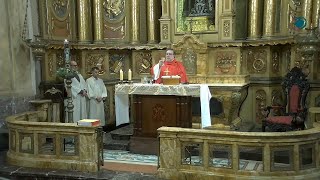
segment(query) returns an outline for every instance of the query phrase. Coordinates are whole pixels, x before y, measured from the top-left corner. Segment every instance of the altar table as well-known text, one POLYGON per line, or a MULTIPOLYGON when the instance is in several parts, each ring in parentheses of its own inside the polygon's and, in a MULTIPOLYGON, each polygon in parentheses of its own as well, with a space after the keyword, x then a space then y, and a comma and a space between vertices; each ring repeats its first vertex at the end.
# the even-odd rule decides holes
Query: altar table
POLYGON ((209 90, 208 85, 204 84, 199 84, 177 85, 172 85, 150 84, 134 83, 132 84, 119 84, 115 85, 115 100, 116 122, 116 126, 126 123, 130 123, 129 112, 129 95, 152 95, 156 96, 160 95, 183 96, 187 96, 200 97, 201 105, 201 127, 203 128, 211 125, 211 121, 209 103, 211 96, 211 94, 209 90))

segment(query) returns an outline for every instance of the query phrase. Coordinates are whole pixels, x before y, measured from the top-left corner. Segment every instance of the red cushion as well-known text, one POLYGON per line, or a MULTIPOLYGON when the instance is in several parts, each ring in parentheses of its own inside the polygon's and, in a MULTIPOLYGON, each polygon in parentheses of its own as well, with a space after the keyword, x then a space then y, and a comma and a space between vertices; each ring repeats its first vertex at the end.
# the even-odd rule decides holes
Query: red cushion
POLYGON ((298 86, 297 85, 293 85, 290 90, 289 95, 290 101, 289 99, 290 105, 289 103, 290 112, 297 113, 299 108, 300 90, 298 86))
POLYGON ((272 117, 268 117, 266 120, 267 122, 275 124, 282 124, 291 125, 291 124, 293 117, 291 116, 276 116, 272 117))

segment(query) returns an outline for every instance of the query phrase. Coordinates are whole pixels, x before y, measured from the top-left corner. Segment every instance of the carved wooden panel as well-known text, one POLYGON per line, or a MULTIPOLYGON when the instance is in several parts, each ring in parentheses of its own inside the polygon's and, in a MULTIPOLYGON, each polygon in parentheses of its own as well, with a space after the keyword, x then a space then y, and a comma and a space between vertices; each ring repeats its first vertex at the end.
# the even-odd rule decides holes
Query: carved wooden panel
POLYGON ((186 69, 187 74, 196 74, 197 72, 197 55, 194 51, 193 49, 189 48, 188 48, 184 50, 182 54, 182 60, 184 65, 186 69))
POLYGON ((98 67, 99 69, 99 75, 102 75, 106 73, 105 61, 106 58, 104 54, 96 53, 94 54, 87 54, 85 60, 85 71, 87 75, 91 75, 91 68, 94 67, 98 67))
POLYGON ((42 16, 46 16, 44 20, 45 21, 42 21, 45 32, 44 34, 47 34, 49 38, 56 39, 66 39, 64 38, 72 39, 73 37, 73 33, 74 19, 73 15, 74 11, 74 1, 66 0, 48 0, 40 3, 40 8, 42 8, 46 14, 42 14, 42 16))
POLYGON ((103 2, 103 6, 104 12, 103 10, 104 26, 104 38, 107 39, 124 39, 126 35, 126 26, 125 9, 127 5, 125 0, 104 0, 103 2))
POLYGON ((230 51, 220 51, 216 53, 216 55, 215 60, 216 58, 215 65, 215 74, 235 74, 236 70, 236 62, 237 56, 236 52, 230 51))
POLYGON ((179 96, 159 96, 135 95, 133 100, 134 104, 134 109, 133 113, 134 115, 134 136, 147 137, 157 137, 157 129, 162 126, 177 127, 186 127, 190 128, 191 126, 192 115, 191 112, 191 97, 179 96))
POLYGON ((109 70, 111 74, 115 74, 119 73, 120 69, 124 69, 125 65, 125 62, 126 54, 122 53, 110 52, 109 57, 109 70))
POLYGON ((267 68, 267 51, 263 49, 251 49, 248 51, 247 58, 247 69, 249 73, 262 74, 266 72, 267 68))
POLYGON ((281 52, 279 51, 273 51, 272 54, 272 66, 271 68, 273 69, 271 69, 273 73, 279 73, 280 71, 280 64, 281 52))
POLYGON ((256 108, 255 107, 256 115, 256 122, 260 124, 261 124, 261 123, 264 118, 263 111, 266 106, 266 93, 265 91, 261 89, 256 91, 256 98, 255 96, 256 102, 255 104, 256 108))
POLYGON ((143 52, 139 52, 139 53, 135 55, 134 59, 135 65, 135 71, 139 74, 150 74, 150 70, 152 67, 152 56, 150 51, 145 51, 143 52))

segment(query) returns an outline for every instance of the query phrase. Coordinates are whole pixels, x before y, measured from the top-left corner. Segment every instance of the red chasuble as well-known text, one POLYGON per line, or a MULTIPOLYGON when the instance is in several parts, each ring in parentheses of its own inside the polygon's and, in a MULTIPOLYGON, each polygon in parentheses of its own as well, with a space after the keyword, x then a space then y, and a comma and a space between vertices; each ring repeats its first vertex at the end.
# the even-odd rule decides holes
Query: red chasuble
POLYGON ((162 83, 162 76, 171 76, 178 75, 182 78, 180 78, 180 83, 184 83, 188 82, 185 68, 184 68, 183 64, 175 59, 170 62, 167 61, 166 60, 160 70, 160 74, 158 80, 157 78, 156 83, 162 83))

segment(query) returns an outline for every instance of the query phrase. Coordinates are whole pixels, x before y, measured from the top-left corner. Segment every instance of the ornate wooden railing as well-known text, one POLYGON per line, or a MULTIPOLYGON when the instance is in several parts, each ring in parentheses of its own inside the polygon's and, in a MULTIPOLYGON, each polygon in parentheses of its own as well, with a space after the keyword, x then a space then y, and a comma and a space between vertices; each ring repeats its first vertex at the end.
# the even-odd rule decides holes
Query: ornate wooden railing
POLYGON ((297 178, 308 179, 320 179, 320 157, 319 153, 320 131, 320 125, 315 122, 315 128, 301 131, 268 133, 258 132, 241 132, 195 129, 191 129, 168 127, 162 127, 158 129, 160 141, 160 152, 158 173, 161 178, 172 179, 191 179, 195 177, 198 179, 207 179, 227 177, 231 178, 253 179, 251 178, 268 179, 274 177, 284 179, 293 179, 297 178))
POLYGON ((100 128, 96 127, 85 127, 77 126, 76 123, 64 123, 42 122, 38 122, 41 115, 42 111, 36 111, 32 112, 27 112, 12 116, 6 117, 9 133, 9 150, 7 153, 7 159, 9 164, 27 167, 74 170, 94 172, 98 171, 100 166, 103 163, 102 158, 101 144, 102 140, 100 128))

